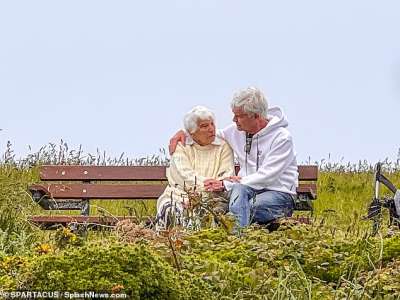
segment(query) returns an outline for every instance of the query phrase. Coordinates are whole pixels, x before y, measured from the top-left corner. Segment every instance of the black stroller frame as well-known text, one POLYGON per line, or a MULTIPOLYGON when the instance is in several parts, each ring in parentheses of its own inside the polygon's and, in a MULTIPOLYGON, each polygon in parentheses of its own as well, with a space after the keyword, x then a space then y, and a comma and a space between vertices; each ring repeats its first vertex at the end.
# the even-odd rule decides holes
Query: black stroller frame
POLYGON ((381 172, 382 163, 377 163, 375 167, 374 180, 375 192, 374 197, 368 209, 368 214, 363 219, 368 219, 373 221, 373 234, 375 235, 381 227, 382 217, 382 208, 385 208, 389 210, 389 224, 390 226, 394 225, 400 228, 400 222, 399 218, 400 212, 400 190, 397 189, 391 181, 384 176, 381 172), (380 188, 381 183, 385 186, 393 193, 393 197, 389 197, 379 198, 380 188))

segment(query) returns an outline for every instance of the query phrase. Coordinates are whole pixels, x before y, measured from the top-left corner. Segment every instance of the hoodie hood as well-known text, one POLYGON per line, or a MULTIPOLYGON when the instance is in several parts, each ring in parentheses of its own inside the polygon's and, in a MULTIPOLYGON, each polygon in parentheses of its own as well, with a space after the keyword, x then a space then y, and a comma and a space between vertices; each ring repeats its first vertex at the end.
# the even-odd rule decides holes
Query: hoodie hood
POLYGON ((268 109, 267 114, 268 123, 266 127, 260 130, 255 136, 263 136, 271 132, 276 130, 278 128, 283 127, 281 128, 286 128, 288 127, 288 123, 287 119, 285 115, 279 107, 272 107, 268 109))

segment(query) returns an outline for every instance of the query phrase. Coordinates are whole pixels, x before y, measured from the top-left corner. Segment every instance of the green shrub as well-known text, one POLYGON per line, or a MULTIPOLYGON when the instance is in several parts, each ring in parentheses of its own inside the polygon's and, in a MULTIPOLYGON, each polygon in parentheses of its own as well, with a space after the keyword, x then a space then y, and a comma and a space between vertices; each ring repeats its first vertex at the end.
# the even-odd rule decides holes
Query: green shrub
POLYGON ((11 291, 17 289, 17 279, 15 278, 20 278, 23 273, 28 267, 29 261, 26 257, 12 256, 2 256, 0 259, 0 289, 11 291))
POLYGON ((387 262, 394 259, 399 259, 400 257, 400 234, 388 239, 383 240, 383 257, 382 257, 385 262, 387 262))
POLYGON ((194 295, 207 297, 207 287, 204 282, 184 273, 179 274, 169 265, 145 245, 103 244, 99 243, 75 248, 68 248, 58 253, 39 256, 34 258, 26 274, 30 274, 18 288, 26 290, 42 290, 81 291, 100 291, 112 293, 113 288, 118 286, 122 293, 126 293, 133 299, 181 299, 190 298, 194 295))
POLYGON ((391 297, 394 299, 398 299, 400 296, 400 259, 398 259, 392 262, 391 262, 381 269, 377 269, 372 272, 365 272, 362 276, 366 292, 370 297, 375 298, 381 297, 387 299, 391 297))

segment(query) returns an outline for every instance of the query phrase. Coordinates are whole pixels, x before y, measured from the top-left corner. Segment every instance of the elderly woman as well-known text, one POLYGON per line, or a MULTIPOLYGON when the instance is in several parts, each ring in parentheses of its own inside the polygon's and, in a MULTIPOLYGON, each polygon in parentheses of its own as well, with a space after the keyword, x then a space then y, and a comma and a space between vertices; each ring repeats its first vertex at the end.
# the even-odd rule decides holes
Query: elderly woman
POLYGON ((170 221, 182 224, 182 216, 185 208, 189 206, 189 202, 188 191, 196 191, 202 196, 206 196, 205 193, 204 183, 209 179, 223 179, 234 175, 234 168, 233 153, 229 145, 223 140, 216 137, 215 116, 210 110, 202 106, 196 106, 185 115, 184 120, 184 128, 189 135, 186 140, 186 145, 179 144, 171 158, 170 165, 167 170, 168 186, 157 202, 157 225, 160 229, 168 226, 170 221))

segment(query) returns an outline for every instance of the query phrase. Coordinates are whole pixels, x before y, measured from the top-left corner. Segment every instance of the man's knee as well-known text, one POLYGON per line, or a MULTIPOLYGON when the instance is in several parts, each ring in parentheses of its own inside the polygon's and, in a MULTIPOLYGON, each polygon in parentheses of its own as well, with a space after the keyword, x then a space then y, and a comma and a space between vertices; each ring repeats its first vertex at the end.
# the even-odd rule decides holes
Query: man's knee
POLYGON ((232 187, 232 188, 229 194, 229 207, 231 208, 232 206, 239 205, 243 205, 243 201, 247 202, 245 203, 247 204, 251 197, 255 196, 255 195, 253 191, 249 186, 238 183, 235 183, 232 187))

